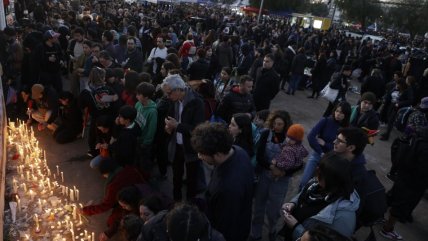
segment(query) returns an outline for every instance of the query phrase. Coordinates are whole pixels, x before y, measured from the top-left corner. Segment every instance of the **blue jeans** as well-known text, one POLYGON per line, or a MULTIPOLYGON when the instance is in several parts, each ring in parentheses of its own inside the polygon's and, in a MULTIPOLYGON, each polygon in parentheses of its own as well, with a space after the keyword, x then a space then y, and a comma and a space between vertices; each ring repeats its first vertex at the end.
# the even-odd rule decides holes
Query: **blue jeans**
POLYGON ((302 75, 300 74, 292 74, 288 88, 287 92, 293 94, 294 94, 298 87, 301 79, 302 79, 302 75))
POLYGON ((94 157, 90 162, 90 167, 94 169, 98 169, 103 159, 104 158, 100 156, 102 155, 98 155, 94 157))
POLYGON ((277 178, 273 177, 270 170, 264 169, 260 175, 260 179, 256 187, 254 203, 254 208, 252 220, 251 237, 256 238, 262 237, 262 231, 264 222, 265 214, 267 215, 268 223, 268 228, 269 234, 276 233, 275 227, 278 220, 280 216, 280 210, 284 200, 287 193, 290 178, 289 176, 285 176, 277 178))
POLYGON ((322 157, 321 154, 320 154, 316 152, 312 152, 309 156, 306 163, 304 171, 302 175, 301 180, 299 186, 299 190, 300 192, 303 188, 314 175, 315 170, 318 165, 321 158, 322 157))

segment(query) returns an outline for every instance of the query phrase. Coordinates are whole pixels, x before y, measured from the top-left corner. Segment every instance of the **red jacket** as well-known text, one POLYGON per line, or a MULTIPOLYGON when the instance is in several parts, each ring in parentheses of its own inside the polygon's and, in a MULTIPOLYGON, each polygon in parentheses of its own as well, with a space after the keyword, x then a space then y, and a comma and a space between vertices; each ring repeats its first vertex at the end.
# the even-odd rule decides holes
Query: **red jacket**
POLYGON ((110 181, 107 185, 105 189, 105 194, 103 199, 101 203, 94 205, 87 206, 82 209, 82 213, 85 215, 93 215, 102 213, 107 211, 113 208, 112 212, 107 221, 107 223, 109 230, 105 232, 107 236, 111 237, 115 233, 116 229, 115 226, 119 223, 122 218, 127 212, 121 208, 117 201, 117 195, 119 191, 126 187, 131 186, 135 184, 140 184, 145 183, 143 176, 138 172, 136 168, 130 166, 126 166, 120 170, 115 174, 109 174, 114 175, 110 181))

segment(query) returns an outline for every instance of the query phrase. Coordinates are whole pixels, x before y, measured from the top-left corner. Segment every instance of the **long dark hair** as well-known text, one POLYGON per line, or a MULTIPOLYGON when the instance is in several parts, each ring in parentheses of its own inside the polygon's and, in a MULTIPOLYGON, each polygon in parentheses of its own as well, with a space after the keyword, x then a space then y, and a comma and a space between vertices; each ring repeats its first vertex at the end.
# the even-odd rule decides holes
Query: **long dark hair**
POLYGON ((236 123, 240 129, 242 131, 235 138, 234 144, 235 144, 245 149, 250 157, 254 155, 253 147, 252 126, 251 118, 246 114, 244 113, 238 113, 233 115, 233 118, 236 123))
POLYGON ((351 175, 351 167, 350 162, 337 154, 333 152, 324 155, 320 162, 317 171, 318 176, 318 180, 322 179, 325 184, 325 191, 331 195, 334 199, 343 198, 348 200, 350 196, 354 189, 352 180, 351 175))
POLYGON ((340 122, 338 121, 341 127, 348 127, 350 123, 350 119, 352 111, 351 106, 348 102, 344 101, 340 102, 335 106, 335 107, 332 113, 332 117, 336 122, 335 115, 335 111, 340 107, 342 112, 344 115, 344 119, 341 121, 340 122))

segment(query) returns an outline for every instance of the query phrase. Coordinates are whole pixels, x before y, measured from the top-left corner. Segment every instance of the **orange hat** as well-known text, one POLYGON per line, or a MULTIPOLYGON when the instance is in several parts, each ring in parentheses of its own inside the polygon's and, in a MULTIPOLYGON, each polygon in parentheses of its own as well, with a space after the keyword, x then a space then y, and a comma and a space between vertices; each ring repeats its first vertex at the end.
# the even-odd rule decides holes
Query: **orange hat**
POLYGON ((304 137, 304 127, 300 124, 294 124, 290 126, 287 132, 287 137, 288 137, 296 141, 302 141, 304 137))

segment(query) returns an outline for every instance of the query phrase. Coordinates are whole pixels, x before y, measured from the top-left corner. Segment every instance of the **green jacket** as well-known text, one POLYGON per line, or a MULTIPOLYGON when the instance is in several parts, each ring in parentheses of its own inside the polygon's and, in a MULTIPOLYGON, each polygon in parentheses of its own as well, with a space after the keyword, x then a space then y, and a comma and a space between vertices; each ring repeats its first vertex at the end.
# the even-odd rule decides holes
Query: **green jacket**
POLYGON ((151 145, 153 142, 154 138, 157 128, 157 110, 155 101, 149 100, 149 102, 147 106, 143 106, 141 102, 138 101, 135 105, 135 107, 137 111, 137 116, 135 120, 139 125, 142 131, 140 132, 142 133, 138 140, 141 145, 151 145))

